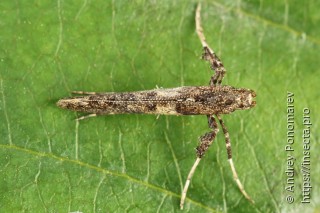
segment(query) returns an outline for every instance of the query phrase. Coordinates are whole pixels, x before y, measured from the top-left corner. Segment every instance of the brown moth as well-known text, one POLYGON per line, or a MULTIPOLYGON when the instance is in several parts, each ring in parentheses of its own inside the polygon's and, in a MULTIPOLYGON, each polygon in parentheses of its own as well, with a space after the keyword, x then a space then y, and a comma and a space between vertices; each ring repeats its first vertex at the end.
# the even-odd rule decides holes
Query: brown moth
POLYGON ((79 120, 99 115, 110 114, 138 113, 164 115, 207 115, 209 127, 212 130, 200 137, 200 142, 196 150, 197 158, 189 173, 181 196, 180 207, 182 210, 184 204, 189 184, 197 166, 216 136, 219 130, 215 117, 217 118, 222 128, 225 137, 228 160, 235 180, 241 192, 250 202, 254 203, 250 196, 246 192, 242 184, 239 179, 232 160, 231 145, 228 131, 221 117, 221 114, 229 114, 236 110, 242 110, 249 109, 255 106, 256 102, 252 99, 257 96, 253 90, 242 88, 235 88, 231 86, 221 85, 223 79, 226 71, 221 61, 216 55, 206 42, 201 25, 200 15, 201 5, 199 4, 196 11, 196 31, 202 44, 204 52, 202 56, 203 59, 209 61, 211 68, 215 73, 211 78, 208 86, 189 86, 166 89, 159 89, 131 92, 110 92, 102 93, 77 91, 72 93, 84 95, 79 96, 64 98, 58 101, 57 105, 62 108, 80 112, 90 113, 89 115, 78 118, 79 120))

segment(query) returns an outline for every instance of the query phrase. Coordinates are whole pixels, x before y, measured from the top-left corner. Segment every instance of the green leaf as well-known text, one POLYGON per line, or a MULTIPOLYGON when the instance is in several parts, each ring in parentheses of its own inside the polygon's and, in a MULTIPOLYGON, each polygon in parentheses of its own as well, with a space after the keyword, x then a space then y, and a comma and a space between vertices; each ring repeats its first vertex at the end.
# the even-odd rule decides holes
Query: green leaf
MULTIPOLYGON (((128 91, 152 89, 157 86, 169 88, 185 85, 207 85, 212 74, 207 63, 201 60, 201 45, 195 31, 194 15, 197 2, 193 1, 99 1, 1 1, 0 6, 0 103, 0 212, 175 212, 179 210, 180 194, 188 173, 194 161, 198 137, 208 131, 206 116, 170 116, 134 115, 100 116, 78 122, 74 120, 79 114, 57 108, 55 104, 58 99, 70 95, 70 91, 128 91)), ((223 84, 253 89, 257 94, 257 106, 251 110, 239 111, 223 116, 231 137, 233 159, 239 176, 246 190, 255 201, 255 205, 250 204, 239 191, 227 162, 224 138, 221 131, 196 171, 187 195, 185 211, 194 212, 245 212, 316 211, 320 209, 318 195, 320 168, 316 156, 319 149, 319 117, 316 112, 319 108, 319 75, 320 39, 319 17, 320 3, 313 1, 302 2, 298 1, 218 1, 202 2, 202 22, 207 41, 220 57, 228 71, 223 84), (311 162, 312 204, 301 204, 303 142, 302 137, 304 108, 311 109, 311 162), (286 152, 287 138, 287 91, 294 93, 295 126, 294 152, 286 152), (296 201, 290 205, 286 202, 287 170, 287 154, 295 156, 294 196, 296 201)))

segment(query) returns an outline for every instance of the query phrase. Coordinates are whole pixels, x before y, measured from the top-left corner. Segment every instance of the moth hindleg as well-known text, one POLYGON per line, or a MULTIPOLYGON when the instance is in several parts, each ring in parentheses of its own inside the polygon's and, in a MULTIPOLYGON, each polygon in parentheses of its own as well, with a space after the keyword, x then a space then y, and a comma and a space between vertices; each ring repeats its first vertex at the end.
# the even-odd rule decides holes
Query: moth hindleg
POLYGON ((180 208, 183 209, 185 199, 186 199, 187 192, 193 175, 201 159, 204 155, 206 151, 213 142, 214 139, 219 130, 218 127, 217 123, 213 115, 208 115, 208 126, 213 130, 209 132, 200 137, 200 143, 198 147, 196 148, 197 156, 196 160, 193 165, 190 171, 189 172, 185 185, 182 192, 180 204, 180 208))
POLYGON ((220 85, 223 79, 226 72, 226 70, 222 62, 219 58, 209 46, 206 41, 201 24, 201 18, 200 14, 201 10, 201 4, 199 3, 196 10, 196 15, 195 19, 196 23, 196 31, 201 42, 204 50, 204 52, 202 56, 203 59, 209 61, 211 69, 215 71, 215 73, 211 78, 209 83, 211 86, 220 85))

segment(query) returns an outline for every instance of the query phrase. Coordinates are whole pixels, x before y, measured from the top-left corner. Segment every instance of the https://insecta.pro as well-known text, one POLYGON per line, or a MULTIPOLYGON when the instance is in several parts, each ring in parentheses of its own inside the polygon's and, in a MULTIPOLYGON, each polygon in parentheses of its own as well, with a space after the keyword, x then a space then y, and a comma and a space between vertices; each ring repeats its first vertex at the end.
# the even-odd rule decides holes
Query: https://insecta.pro
POLYGON ((230 166, 235 180, 241 192, 249 201, 253 203, 252 199, 246 192, 242 184, 239 179, 232 160, 231 146, 229 134, 225 124, 222 119, 221 115, 231 113, 236 110, 240 110, 249 109, 255 106, 256 102, 253 100, 256 96, 255 92, 249 89, 241 88, 235 88, 231 86, 220 85, 226 72, 221 60, 216 55, 206 42, 201 25, 200 14, 201 7, 199 3, 196 12, 196 31, 202 44, 204 52, 202 58, 210 63, 211 69, 216 72, 211 78, 208 86, 189 86, 166 89, 157 89, 144 91, 116 93, 114 92, 107 93, 85 92, 75 92, 73 93, 85 95, 65 98, 58 101, 57 105, 62 108, 76 111, 90 113, 89 115, 78 118, 78 120, 99 115, 110 114, 136 113, 173 115, 206 115, 210 131, 201 136, 199 144, 196 149, 196 160, 187 177, 186 182, 181 194, 180 208, 183 209, 184 204, 191 179, 200 161, 214 140, 219 130, 216 118, 217 118, 221 126, 225 136, 227 155, 230 166))

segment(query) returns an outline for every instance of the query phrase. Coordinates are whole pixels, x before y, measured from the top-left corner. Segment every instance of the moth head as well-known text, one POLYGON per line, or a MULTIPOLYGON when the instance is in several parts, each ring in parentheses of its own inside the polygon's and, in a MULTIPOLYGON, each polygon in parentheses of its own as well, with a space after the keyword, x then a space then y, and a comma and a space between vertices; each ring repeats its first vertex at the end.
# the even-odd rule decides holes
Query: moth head
POLYGON ((255 106, 256 105, 256 101, 253 99, 256 97, 256 93, 252 90, 248 89, 239 89, 239 94, 237 98, 236 99, 237 104, 239 109, 249 109, 255 106))

